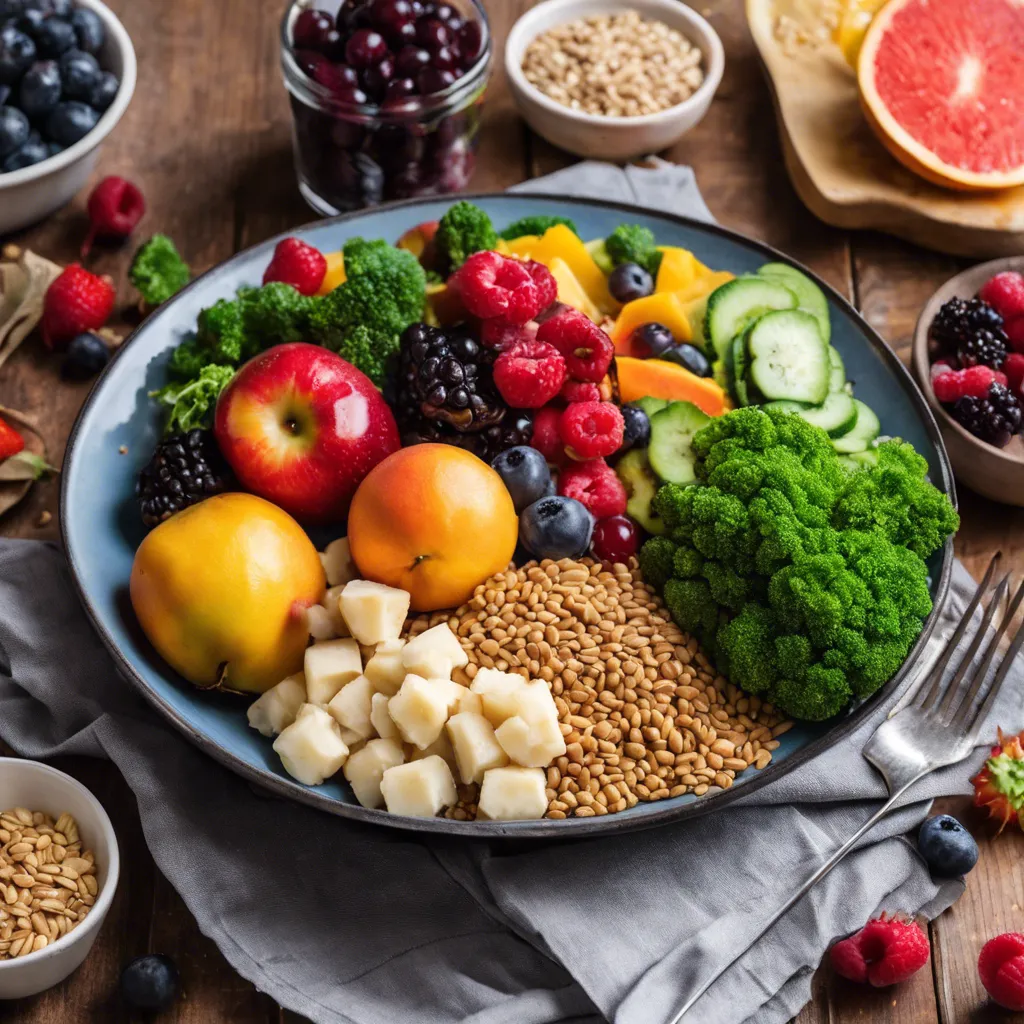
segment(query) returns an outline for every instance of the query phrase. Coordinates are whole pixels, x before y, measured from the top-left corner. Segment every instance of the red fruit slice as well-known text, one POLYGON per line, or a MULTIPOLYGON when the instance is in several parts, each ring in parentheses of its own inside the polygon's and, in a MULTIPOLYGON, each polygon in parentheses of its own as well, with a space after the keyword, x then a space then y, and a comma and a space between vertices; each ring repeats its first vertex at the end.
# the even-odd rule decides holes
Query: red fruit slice
POLYGON ((1024 75, 1024 7, 1016 0, 891 0, 879 11, 867 32, 858 60, 858 77, 862 106, 870 125, 891 153, 912 171, 937 184, 957 190, 974 191, 1002 189, 1024 184, 1024 91, 1020 84, 1024 75))

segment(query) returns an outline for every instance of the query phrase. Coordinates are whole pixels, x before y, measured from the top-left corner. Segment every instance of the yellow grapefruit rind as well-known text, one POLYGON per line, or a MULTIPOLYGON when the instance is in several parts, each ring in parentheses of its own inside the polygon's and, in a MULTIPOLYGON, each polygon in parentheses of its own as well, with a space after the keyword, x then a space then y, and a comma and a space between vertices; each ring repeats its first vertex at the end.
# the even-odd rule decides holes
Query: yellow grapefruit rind
POLYGON ((857 63, 857 76, 861 106, 869 125, 887 150, 900 162, 915 174, 941 187, 966 192, 980 192, 997 191, 1024 185, 1024 165, 1007 172, 979 173, 967 171, 948 164, 911 136, 892 116, 875 88, 873 71, 877 50, 895 14, 916 0, 889 0, 873 19, 863 40, 857 63))

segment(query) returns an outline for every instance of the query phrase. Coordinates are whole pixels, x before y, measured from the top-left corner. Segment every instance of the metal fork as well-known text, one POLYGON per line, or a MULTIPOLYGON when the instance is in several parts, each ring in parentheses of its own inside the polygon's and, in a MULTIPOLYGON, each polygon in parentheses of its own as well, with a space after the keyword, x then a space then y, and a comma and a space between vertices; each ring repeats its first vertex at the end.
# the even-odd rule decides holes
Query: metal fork
POLYGON ((667 1024, 678 1024, 710 987, 758 941, 854 848, 861 838, 886 816, 909 788, 935 770, 957 763, 968 755, 977 744, 981 729, 1024 643, 1024 621, 1020 625, 987 690, 983 692, 986 679, 1012 621, 1024 598, 1024 581, 1020 584, 977 666, 975 660, 999 608, 1006 601, 1010 588, 1010 574, 1005 575, 994 591, 978 629, 951 676, 946 680, 947 669, 993 580, 1001 555, 997 552, 938 660, 915 680, 906 703, 878 727, 863 750, 863 756, 881 773, 890 795, 883 805, 781 906, 746 945, 693 993, 667 1024))

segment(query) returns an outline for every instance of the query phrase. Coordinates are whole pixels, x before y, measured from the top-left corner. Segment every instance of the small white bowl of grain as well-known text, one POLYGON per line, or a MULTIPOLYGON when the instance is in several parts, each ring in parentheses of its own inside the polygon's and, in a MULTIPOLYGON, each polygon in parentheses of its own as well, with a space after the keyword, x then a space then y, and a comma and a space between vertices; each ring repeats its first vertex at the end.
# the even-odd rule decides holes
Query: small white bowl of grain
POLYGON ((535 132, 553 144, 580 156, 620 162, 666 150, 703 118, 720 83, 724 69, 724 51, 718 35, 706 20, 678 0, 546 0, 523 15, 510 31, 505 50, 505 65, 512 92, 524 118, 535 132))
POLYGON ((14 1000, 37 994, 60 983, 80 965, 93 946, 116 890, 119 872, 119 853, 112 824, 98 800, 74 778, 44 764, 15 758, 0 758, 0 1000, 14 1000))

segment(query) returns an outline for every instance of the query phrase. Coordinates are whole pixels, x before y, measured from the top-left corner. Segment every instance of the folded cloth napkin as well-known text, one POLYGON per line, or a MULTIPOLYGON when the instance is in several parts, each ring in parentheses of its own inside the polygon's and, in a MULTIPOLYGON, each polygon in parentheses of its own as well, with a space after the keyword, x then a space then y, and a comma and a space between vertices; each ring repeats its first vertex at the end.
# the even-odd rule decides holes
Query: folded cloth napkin
MULTIPOLYGON (((79 608, 60 550, 40 542, 0 541, 0 643, 12 658, 13 680, 0 678, 0 737, 27 757, 83 754, 113 759, 136 794, 146 839, 158 865, 235 969, 282 1004, 320 1024, 601 1024, 664 1024, 685 995, 748 942, 786 896, 786 884, 802 879, 862 824, 885 794, 884 784, 859 753, 889 708, 881 707, 857 732, 773 785, 692 823, 570 844, 494 844, 423 837, 364 826, 264 795, 204 755, 168 726, 119 674, 79 608)), ((775 1024, 792 1018, 809 998, 811 977, 828 945, 883 908, 936 916, 961 894, 961 882, 935 883, 903 834, 920 823, 937 795, 964 793, 985 752, 981 746, 967 762, 931 776, 835 871, 714 985, 687 1019, 704 1024, 775 1024)), ((606 196, 708 217, 689 169, 661 165, 650 171, 585 164, 529 185, 540 190, 606 196)), ((989 724, 1021 729, 1024 658, 989 724)), ((958 565, 946 618, 958 616, 974 585, 958 565)))

